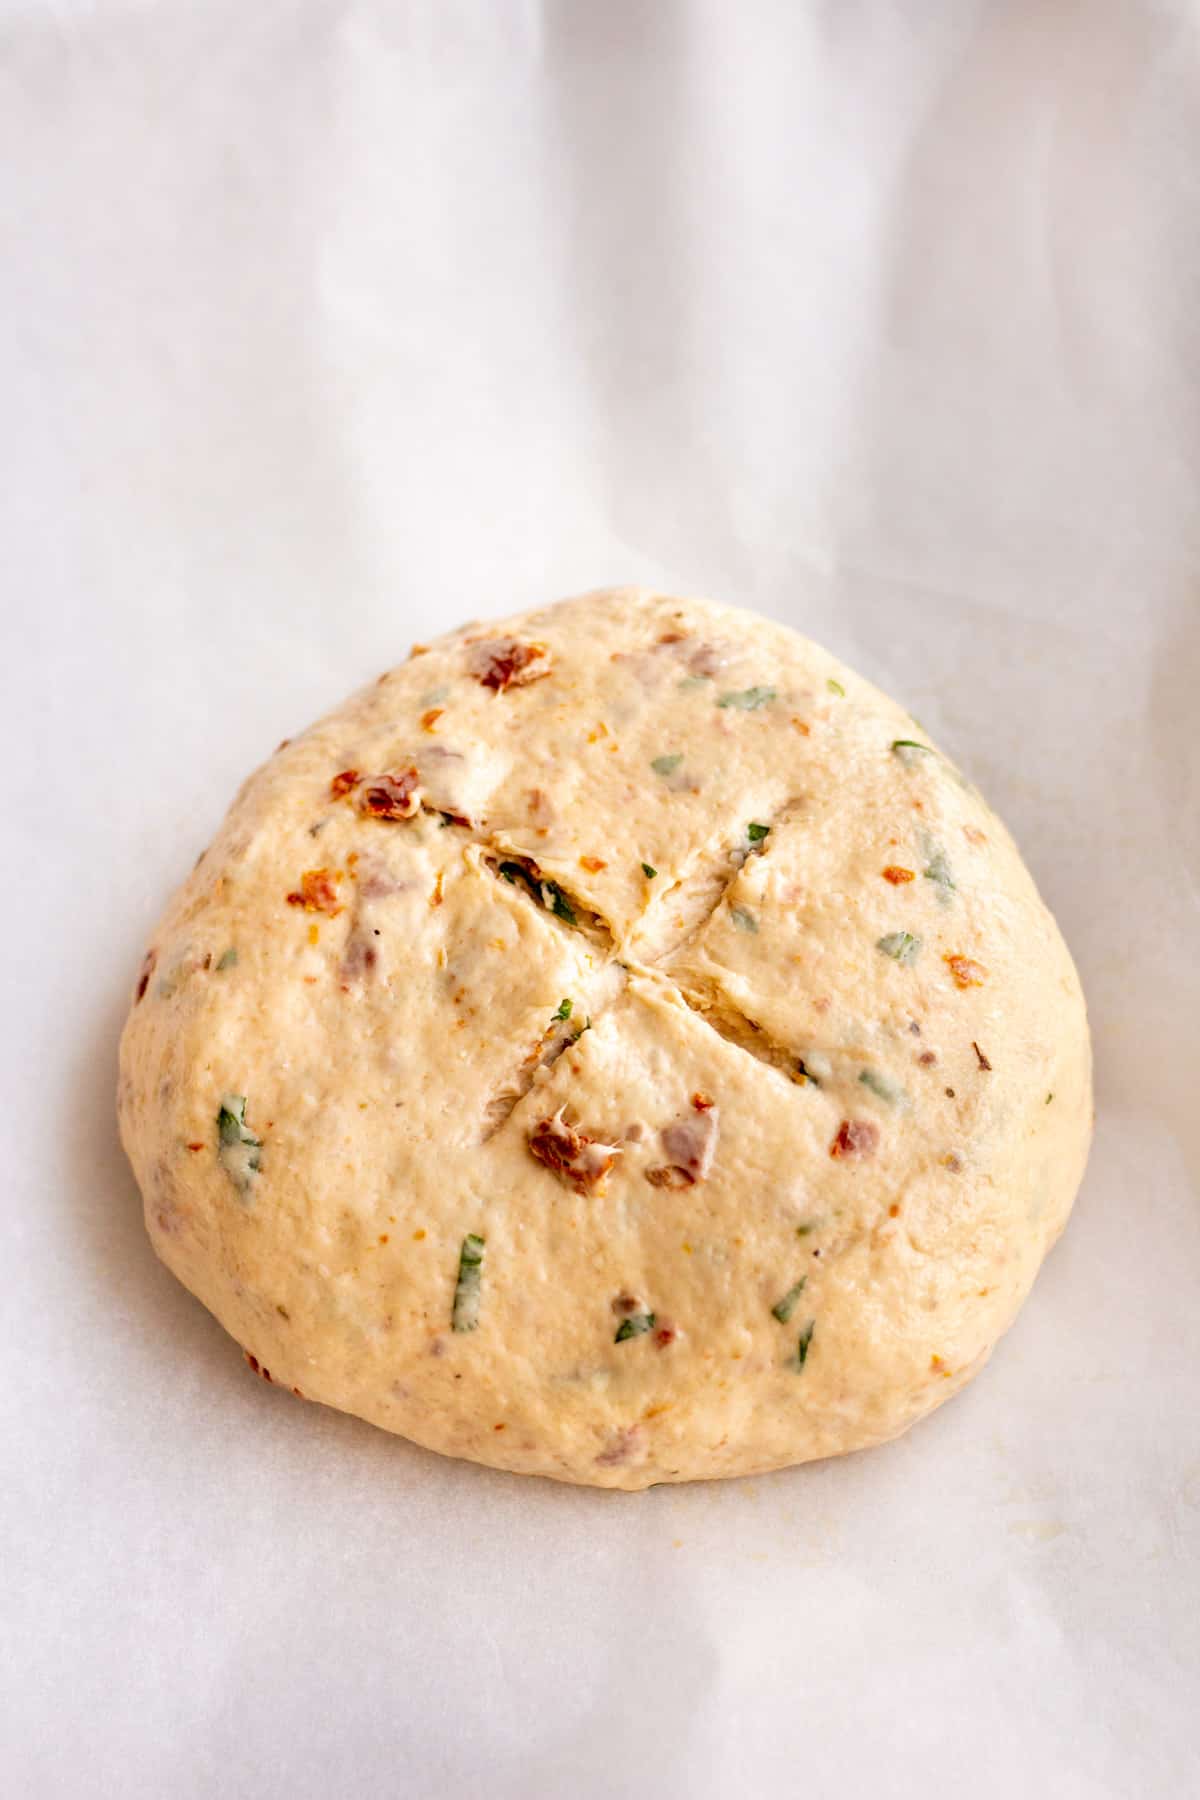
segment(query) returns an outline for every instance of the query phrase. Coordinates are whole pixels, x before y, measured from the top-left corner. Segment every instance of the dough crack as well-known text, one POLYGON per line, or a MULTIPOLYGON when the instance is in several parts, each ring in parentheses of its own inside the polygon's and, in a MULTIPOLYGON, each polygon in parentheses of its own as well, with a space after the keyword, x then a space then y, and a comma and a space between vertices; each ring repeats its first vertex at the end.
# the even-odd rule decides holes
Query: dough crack
POLYGON ((821 1086, 798 1053, 775 1038, 747 1014, 734 1006, 714 981, 711 985, 687 985, 671 981, 671 985, 687 1007, 724 1040, 785 1075, 788 1080, 799 1085, 821 1086))
POLYGON ((615 1000, 626 985, 627 973, 624 965, 613 959, 599 966, 576 993, 567 1018, 555 1017, 537 1042, 532 1045, 519 1065, 493 1092, 485 1105, 482 1138, 485 1142, 499 1131, 519 1103, 593 1023, 615 1000))
POLYGON ((748 822, 744 836, 731 844, 728 840, 701 846, 670 888, 657 901, 632 932, 621 953, 647 966, 660 967, 683 949, 703 930, 728 896, 749 858, 769 852, 772 831, 793 816, 803 803, 797 798, 789 798, 760 821, 748 822))
POLYGON ((508 882, 531 901, 572 929, 576 930, 611 954, 616 947, 613 932, 607 921, 561 883, 546 876, 535 859, 523 853, 508 850, 493 838, 484 847, 482 864, 494 878, 508 882))

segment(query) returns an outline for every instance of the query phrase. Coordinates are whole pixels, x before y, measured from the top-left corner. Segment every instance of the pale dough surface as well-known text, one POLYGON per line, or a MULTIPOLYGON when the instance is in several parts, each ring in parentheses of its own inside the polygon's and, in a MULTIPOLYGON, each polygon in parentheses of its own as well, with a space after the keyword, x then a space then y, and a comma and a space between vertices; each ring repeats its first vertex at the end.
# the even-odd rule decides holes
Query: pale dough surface
POLYGON ((614 1487, 743 1474, 857 1449, 899 1433, 966 1383, 1011 1322, 1069 1211, 1084 1168, 1093 1113, 1084 999, 1068 952, 1002 824, 909 715, 825 652, 778 625, 729 608, 625 588, 447 634, 278 751, 249 781, 153 938, 121 1044, 120 1117, 156 1252, 275 1382, 444 1452, 519 1471, 614 1487))

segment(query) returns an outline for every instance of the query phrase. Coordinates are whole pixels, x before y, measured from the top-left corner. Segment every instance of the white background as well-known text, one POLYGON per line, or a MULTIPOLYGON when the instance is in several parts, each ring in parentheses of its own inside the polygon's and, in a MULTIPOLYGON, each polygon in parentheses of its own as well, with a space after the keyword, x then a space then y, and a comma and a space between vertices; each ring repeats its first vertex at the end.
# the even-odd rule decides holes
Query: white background
POLYGON ((1200 1790, 1200 728, 1200 17, 1193 6, 842 0, 441 0, 441 4, 0 0, 0 480, 5 998, 0 1337, 0 1789, 13 1796, 510 1797, 1173 1796, 1200 1790), (815 636, 904 700, 967 767, 1012 826, 1079 960, 1097 1055, 1098 1136, 1075 1218, 1013 1333, 966 1395, 890 1449, 756 1481, 604 1496, 453 1465, 253 1381, 236 1347, 152 1259, 113 1123, 115 1039, 147 935, 250 765, 420 638, 461 620, 631 579, 752 605, 815 636))

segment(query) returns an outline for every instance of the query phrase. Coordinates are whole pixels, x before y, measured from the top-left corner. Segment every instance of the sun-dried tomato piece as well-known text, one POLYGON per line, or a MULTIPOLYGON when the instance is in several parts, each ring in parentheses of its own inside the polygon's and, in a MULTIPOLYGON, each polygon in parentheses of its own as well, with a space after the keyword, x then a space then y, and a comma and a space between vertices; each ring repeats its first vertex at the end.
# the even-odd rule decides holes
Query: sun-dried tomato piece
POLYGON ((967 956, 956 953, 945 953, 942 959, 950 969, 956 986, 961 990, 983 985, 987 978, 988 971, 980 964, 967 956))
POLYGON ((619 1153, 619 1147, 602 1144, 565 1123, 561 1110, 552 1117, 541 1120, 530 1131, 527 1142, 530 1153, 561 1180, 583 1194, 601 1192, 603 1181, 619 1153))
POLYGON ((361 782, 362 778, 358 770, 351 768, 336 774, 332 779, 330 785, 330 797, 335 800, 345 797, 361 782))
POLYGON ((334 916, 343 909, 338 903, 336 883, 341 880, 341 873, 327 868, 321 868, 306 871, 302 874, 299 889, 286 895, 287 903, 311 912, 320 912, 334 916))
POLYGON ((896 865, 889 865, 882 870, 883 878, 893 885, 899 885, 913 881, 915 877, 915 871, 896 865))
POLYGON ((873 1122, 865 1120, 843 1120, 830 1147, 830 1156, 836 1159, 856 1155, 872 1155, 879 1142, 879 1129, 873 1122))
POLYGON ((157 950, 153 948, 145 954, 135 993, 135 1004, 141 1001, 145 994, 157 961, 157 950))
POLYGON ((615 1466, 628 1462, 642 1449, 642 1433, 637 1425, 618 1429, 611 1434, 605 1447, 594 1459, 596 1464, 602 1466, 615 1466))
POLYGON ((418 771, 414 765, 404 769, 365 778, 357 802, 358 810, 362 815, 386 821, 405 821, 417 816, 421 806, 421 796, 418 771))
POLYGON ((511 687, 523 686, 547 676, 551 671, 546 646, 537 643, 524 644, 512 639, 494 641, 481 646, 474 663, 474 672, 481 685, 500 693, 511 687))

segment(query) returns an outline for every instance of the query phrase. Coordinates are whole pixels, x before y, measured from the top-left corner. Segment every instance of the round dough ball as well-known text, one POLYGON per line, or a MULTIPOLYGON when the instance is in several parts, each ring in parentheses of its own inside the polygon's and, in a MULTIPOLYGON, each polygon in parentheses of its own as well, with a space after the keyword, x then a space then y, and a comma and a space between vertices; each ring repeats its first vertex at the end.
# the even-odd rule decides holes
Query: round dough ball
POLYGON ((1092 1116, 1086 1008, 1069 954, 1001 822, 910 716, 831 656, 775 623, 710 604, 625 588, 446 635, 292 741, 251 778, 153 938, 121 1045, 120 1117, 155 1250, 272 1381, 442 1452, 513 1470, 613 1488, 743 1474, 854 1450, 894 1436, 966 1384, 1011 1322, 1066 1218, 1084 1168, 1092 1116))

